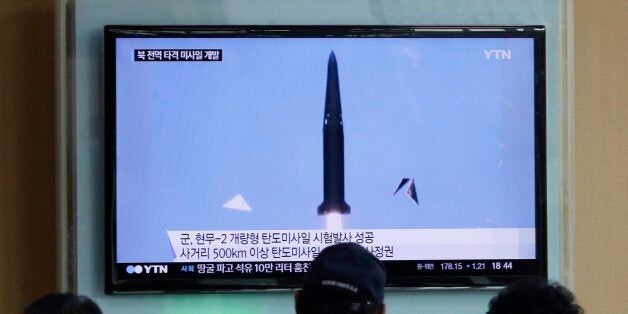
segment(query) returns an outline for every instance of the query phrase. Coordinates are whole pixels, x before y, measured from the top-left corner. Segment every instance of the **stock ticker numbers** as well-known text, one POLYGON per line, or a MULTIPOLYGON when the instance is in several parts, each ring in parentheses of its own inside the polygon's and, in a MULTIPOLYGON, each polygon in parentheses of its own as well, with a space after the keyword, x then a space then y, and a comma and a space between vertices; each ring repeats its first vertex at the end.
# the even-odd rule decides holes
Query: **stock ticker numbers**
POLYGON ((499 271, 510 271, 515 269, 512 261, 437 261, 425 262, 416 262, 416 270, 420 272, 440 271, 441 272, 466 272, 499 271))

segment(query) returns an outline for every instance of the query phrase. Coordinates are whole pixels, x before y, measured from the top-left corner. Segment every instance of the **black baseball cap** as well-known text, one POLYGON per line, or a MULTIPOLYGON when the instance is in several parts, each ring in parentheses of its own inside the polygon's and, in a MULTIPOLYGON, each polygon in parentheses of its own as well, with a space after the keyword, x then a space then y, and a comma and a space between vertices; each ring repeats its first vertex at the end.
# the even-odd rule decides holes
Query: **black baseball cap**
POLYGON ((325 307, 324 313, 366 313, 379 308, 383 304, 384 296, 384 288, 386 280, 386 270, 384 264, 366 249, 357 243, 340 243, 324 248, 310 266, 304 280, 303 287, 301 295, 310 302, 316 303, 318 307, 325 307))

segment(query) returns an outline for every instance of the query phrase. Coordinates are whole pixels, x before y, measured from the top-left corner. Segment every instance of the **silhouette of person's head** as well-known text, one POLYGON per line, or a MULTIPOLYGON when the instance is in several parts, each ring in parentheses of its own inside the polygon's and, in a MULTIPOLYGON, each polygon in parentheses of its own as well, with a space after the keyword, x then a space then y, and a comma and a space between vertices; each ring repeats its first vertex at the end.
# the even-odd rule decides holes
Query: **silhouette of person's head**
POLYGON ((490 301, 487 314, 579 314, 584 313, 583 309, 576 303, 574 295, 569 290, 557 283, 550 282, 546 279, 542 278, 534 278, 515 282, 508 286, 490 301))
POLYGON ((385 266, 376 257, 363 247, 354 243, 341 243, 327 247, 321 251, 309 268, 304 280, 302 289, 295 294, 295 305, 297 314, 310 314, 381 313, 385 313, 384 294, 384 288, 386 280, 386 273, 385 266))
POLYGON ((96 303, 95 303, 90 299, 84 296, 78 296, 71 293, 54 293, 43 296, 32 303, 24 310, 24 314, 102 314, 102 312, 96 303))

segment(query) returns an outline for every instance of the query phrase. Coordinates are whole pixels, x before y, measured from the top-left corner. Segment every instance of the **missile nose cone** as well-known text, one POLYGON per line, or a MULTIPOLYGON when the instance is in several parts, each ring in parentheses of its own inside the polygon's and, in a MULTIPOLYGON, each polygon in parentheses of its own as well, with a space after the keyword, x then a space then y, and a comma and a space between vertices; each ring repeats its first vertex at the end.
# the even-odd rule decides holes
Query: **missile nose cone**
POLYGON ((334 125, 335 124, 342 125, 342 120, 341 116, 342 114, 340 97, 338 71, 335 53, 331 50, 328 61, 326 94, 325 103, 325 118, 328 124, 334 125))
POLYGON ((336 63, 336 59, 334 51, 332 50, 330 53, 328 61, 328 64, 335 63, 336 63))
POLYGON ((336 57, 334 51, 331 51, 328 60, 328 79, 329 81, 329 76, 332 76, 332 80, 338 81, 337 80, 337 62, 336 57))

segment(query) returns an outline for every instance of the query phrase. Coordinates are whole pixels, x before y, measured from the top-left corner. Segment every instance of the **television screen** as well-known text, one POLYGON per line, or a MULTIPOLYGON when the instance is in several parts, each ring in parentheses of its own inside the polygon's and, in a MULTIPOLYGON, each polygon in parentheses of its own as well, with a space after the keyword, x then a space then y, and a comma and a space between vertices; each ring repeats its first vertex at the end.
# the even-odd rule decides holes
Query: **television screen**
POLYGON ((312 260, 325 247, 338 242, 360 243, 386 264, 390 287, 493 286, 529 276, 546 276, 545 113, 544 27, 537 26, 486 27, 312 26, 106 26, 105 33, 106 191, 106 292, 282 289, 298 287, 312 260))

